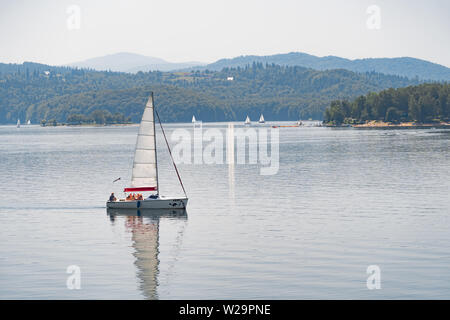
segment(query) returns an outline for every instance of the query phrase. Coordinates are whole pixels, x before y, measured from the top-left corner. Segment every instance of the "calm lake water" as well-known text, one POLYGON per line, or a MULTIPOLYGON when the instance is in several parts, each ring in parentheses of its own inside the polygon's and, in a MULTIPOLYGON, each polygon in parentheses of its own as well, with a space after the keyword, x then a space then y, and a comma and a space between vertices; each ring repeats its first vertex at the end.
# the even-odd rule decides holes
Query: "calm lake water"
MULTIPOLYGON (((136 126, 121 127, 51 128, 2 126, 0 133, 0 299, 351 299, 450 298, 450 151, 450 130, 370 130, 315 128, 280 128, 280 165, 277 175, 261 176, 258 165, 180 164, 179 168, 189 199, 187 215, 159 217, 108 215, 104 203, 113 190, 118 196, 130 177, 137 130, 136 126), (369 265, 379 266, 381 273, 381 290, 368 290, 366 283, 369 265), (80 268, 81 289, 68 290, 66 282, 68 278, 67 268, 74 265, 80 268)), ((182 194, 161 135, 158 139, 161 194, 182 194)), ((192 124, 165 125, 168 136, 176 129, 184 128, 192 132, 192 124)), ((227 123, 204 124, 204 129, 215 127, 225 132, 227 123)))

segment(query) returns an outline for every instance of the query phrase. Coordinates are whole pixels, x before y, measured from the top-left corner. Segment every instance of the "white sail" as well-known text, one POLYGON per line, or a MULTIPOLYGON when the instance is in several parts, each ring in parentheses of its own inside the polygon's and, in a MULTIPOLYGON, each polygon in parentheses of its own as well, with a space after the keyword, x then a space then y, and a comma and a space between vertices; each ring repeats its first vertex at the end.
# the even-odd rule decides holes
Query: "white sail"
POLYGON ((158 190, 156 147, 155 130, 154 115, 153 96, 151 96, 146 105, 142 118, 138 133, 132 172, 131 187, 134 188, 154 188, 158 190))
POLYGON ((192 119, 192 123, 195 123, 196 121, 196 119, 194 115, 193 115, 192 119))
POLYGON ((262 113, 259 120, 259 123, 264 123, 265 121, 262 113))
POLYGON ((249 117, 248 115, 245 121, 245 124, 250 124, 251 122, 249 117))
POLYGON ((17 124, 17 128, 20 128, 20 119, 18 119, 17 124))
POLYGON ((27 123, 29 126, 31 123, 31 121, 29 119, 27 123))

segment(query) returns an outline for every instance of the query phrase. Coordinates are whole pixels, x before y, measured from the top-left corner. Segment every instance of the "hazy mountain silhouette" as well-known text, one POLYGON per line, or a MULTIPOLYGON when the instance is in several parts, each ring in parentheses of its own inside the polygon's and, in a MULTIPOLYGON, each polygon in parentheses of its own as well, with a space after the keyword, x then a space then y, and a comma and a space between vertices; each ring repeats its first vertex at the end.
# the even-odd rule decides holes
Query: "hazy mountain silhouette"
POLYGON ((352 60, 335 56, 330 56, 320 57, 304 53, 296 52, 263 56, 250 55, 246 56, 241 56, 229 59, 222 59, 210 64, 206 64, 199 62, 188 62, 172 63, 160 58, 150 57, 132 53, 123 52, 90 59, 83 61, 70 64, 67 66, 92 69, 100 71, 113 71, 135 73, 141 71, 145 72, 150 71, 174 71, 181 70, 185 71, 196 70, 209 70, 218 71, 228 67, 242 67, 256 62, 289 66, 300 66, 318 70, 344 69, 356 72, 374 72, 392 75, 404 76, 412 79, 416 77, 423 80, 450 81, 450 68, 424 60, 409 57, 389 58, 369 58, 352 60))
POLYGON ((123 53, 118 53, 89 59, 82 61, 69 64, 68 66, 74 67, 91 69, 99 71, 111 71, 135 73, 139 71, 168 71, 187 68, 195 66, 204 65, 202 62, 192 62, 174 63, 158 58, 131 53, 121 52, 123 53))
POLYGON ((303 53, 295 52, 290 53, 272 55, 266 56, 257 56, 253 55, 236 57, 231 59, 222 59, 210 64, 193 68, 200 70, 221 70, 226 67, 242 67, 257 62, 290 66, 300 66, 310 68, 317 70, 344 69, 356 72, 369 72, 373 71, 380 73, 403 76, 410 78, 419 78, 425 80, 450 81, 450 68, 438 64, 423 60, 409 57, 391 58, 369 58, 352 60, 334 56, 319 57, 303 53))

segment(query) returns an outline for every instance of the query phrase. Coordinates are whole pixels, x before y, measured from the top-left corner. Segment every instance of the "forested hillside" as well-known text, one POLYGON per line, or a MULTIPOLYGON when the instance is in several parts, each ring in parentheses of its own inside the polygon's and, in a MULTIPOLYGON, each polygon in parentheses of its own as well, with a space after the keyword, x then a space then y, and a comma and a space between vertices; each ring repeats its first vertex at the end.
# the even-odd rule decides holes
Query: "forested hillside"
POLYGON ((325 122, 336 124, 349 123, 363 123, 369 120, 373 120, 397 123, 411 121, 423 123, 446 121, 450 121, 450 84, 443 84, 435 83, 433 84, 424 84, 417 86, 411 86, 404 88, 384 90, 378 93, 372 93, 357 98, 351 102, 347 100, 341 100, 333 101, 325 113, 325 122))
POLYGON ((257 118, 263 112, 267 120, 293 120, 309 118, 321 119, 324 111, 333 99, 351 99, 360 95, 392 87, 396 88, 419 83, 418 81, 405 78, 374 73, 356 73, 344 70, 319 71, 298 67, 256 64, 242 68, 226 68, 221 71, 205 71, 170 73, 164 72, 152 72, 132 74, 112 72, 102 72, 47 66, 30 63, 26 65, 0 65, 0 123, 15 123, 19 117, 23 121, 30 119, 34 124, 44 120, 55 119, 59 122, 66 122, 70 115, 90 115, 95 109, 114 114, 119 113, 135 122, 139 121, 146 100, 150 91, 155 91, 155 100, 163 121, 176 122, 190 121, 193 114, 199 119, 208 121, 243 120, 248 113, 251 118, 257 118))
POLYGON ((419 59, 409 57, 389 58, 374 58, 358 59, 352 60, 334 56, 319 57, 299 52, 291 52, 293 53, 271 55, 267 56, 242 56, 229 59, 222 59, 208 65, 202 67, 198 67, 199 70, 221 70, 226 67, 241 67, 255 62, 281 65, 286 66, 300 66, 319 70, 344 69, 356 72, 375 72, 393 75, 405 76, 411 79, 417 77, 423 80, 446 81, 450 81, 450 68, 442 65, 419 59))

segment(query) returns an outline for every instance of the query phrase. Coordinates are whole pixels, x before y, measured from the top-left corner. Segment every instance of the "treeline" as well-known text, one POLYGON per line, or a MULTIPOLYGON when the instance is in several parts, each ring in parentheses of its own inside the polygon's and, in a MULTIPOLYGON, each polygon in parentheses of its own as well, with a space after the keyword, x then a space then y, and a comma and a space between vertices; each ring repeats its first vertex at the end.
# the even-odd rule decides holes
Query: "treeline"
POLYGON ((71 125, 96 124, 102 125, 109 124, 126 124, 131 123, 131 117, 126 117, 122 114, 118 113, 112 114, 106 110, 94 110, 91 114, 87 115, 81 114, 70 114, 65 122, 58 122, 58 120, 53 118, 51 119, 42 119, 40 123, 42 127, 43 126, 71 125))
POLYGON ((339 125, 343 123, 352 124, 362 123, 372 120, 382 121, 395 123, 412 121, 422 123, 446 121, 450 121, 450 84, 433 83, 414 86, 409 86, 404 88, 384 90, 378 93, 371 93, 361 96, 350 102, 349 100, 336 100, 331 102, 330 106, 326 110, 324 114, 324 121, 331 124, 339 125))
POLYGON ((126 117, 122 114, 117 112, 113 114, 106 110, 97 109, 92 112, 87 116, 86 115, 77 113, 68 115, 66 120, 67 124, 71 125, 90 124, 120 124, 131 123, 131 117, 126 117))
POLYGON ((226 68, 220 71, 168 72, 139 72, 135 74, 112 72, 101 72, 35 64, 22 65, 17 71, 13 72, 14 65, 0 65, 0 123, 14 123, 19 119, 30 119, 34 124, 46 119, 54 119, 59 122, 68 122, 68 116, 75 115, 89 117, 94 110, 104 110, 113 115, 118 113, 134 122, 139 121, 150 91, 154 91, 156 103, 163 121, 176 122, 189 122, 193 115, 204 121, 244 120, 247 114, 254 120, 262 113, 269 120, 322 119, 324 111, 331 101, 338 99, 349 99, 371 92, 376 92, 390 87, 394 88, 417 84, 419 80, 410 80, 406 78, 375 73, 356 73, 345 70, 334 70, 320 71, 299 67, 292 67, 254 63, 246 67, 226 68))

